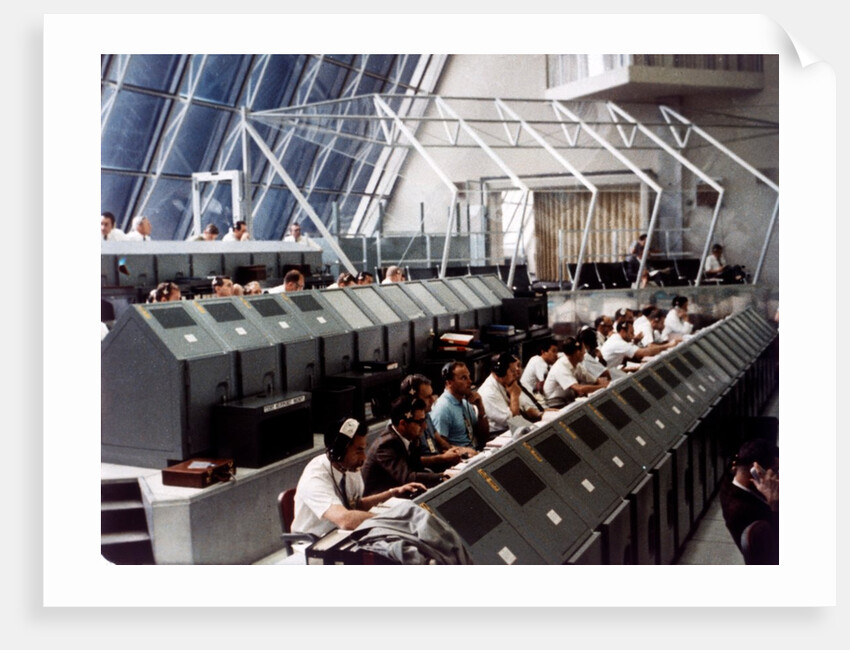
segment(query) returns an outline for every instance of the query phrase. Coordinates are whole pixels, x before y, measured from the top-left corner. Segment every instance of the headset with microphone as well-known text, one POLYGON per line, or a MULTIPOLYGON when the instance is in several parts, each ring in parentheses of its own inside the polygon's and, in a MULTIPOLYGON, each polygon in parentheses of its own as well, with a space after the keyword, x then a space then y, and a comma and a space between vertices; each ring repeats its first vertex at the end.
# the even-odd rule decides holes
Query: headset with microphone
POLYGON ((452 361, 445 363, 441 370, 441 376, 444 381, 451 381, 454 377, 454 369, 457 362, 455 361, 452 361))
POLYGON ((331 461, 342 463, 345 457, 348 447, 356 435, 366 435, 367 431, 366 425, 353 418, 346 418, 341 423, 338 431, 330 440, 328 435, 325 440, 328 454, 331 461))
POLYGON ((400 387, 400 394, 413 397, 418 397, 420 387, 424 384, 431 384, 431 381, 424 374, 415 374, 407 375, 402 381, 400 387))
POLYGON ((503 352, 493 358, 492 363, 492 371, 500 378, 505 377, 510 367, 516 360, 516 356, 509 352, 503 352))

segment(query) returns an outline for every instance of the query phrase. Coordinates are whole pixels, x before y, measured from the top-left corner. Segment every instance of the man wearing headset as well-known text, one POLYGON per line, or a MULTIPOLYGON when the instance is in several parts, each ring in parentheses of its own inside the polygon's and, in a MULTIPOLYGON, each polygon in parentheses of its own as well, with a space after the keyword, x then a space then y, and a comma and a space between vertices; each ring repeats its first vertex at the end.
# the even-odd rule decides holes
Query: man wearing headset
POLYGON ((369 449, 362 471, 366 495, 379 493, 410 482, 418 482, 428 488, 435 486, 447 477, 442 474, 426 469, 422 463, 419 441, 426 422, 426 405, 422 400, 408 395, 402 395, 393 402, 390 411, 390 422, 384 432, 374 441, 369 449))
POLYGON ((565 356, 559 358, 552 367, 545 381, 543 393, 546 399, 545 407, 557 409, 563 408, 574 401, 578 397, 585 397, 598 390, 607 387, 609 380, 601 376, 594 378, 592 374, 586 370, 582 363, 585 357, 585 350, 584 345, 572 337, 568 337, 561 346, 565 356))
POLYGON ((664 326, 662 333, 662 338, 668 340, 682 340, 688 338, 693 330, 693 324, 690 320, 688 309, 689 303, 687 297, 678 295, 673 297, 670 309, 665 317, 664 326))
POLYGON ((473 388, 470 371, 463 361, 453 361, 444 365, 441 371, 441 376, 445 383, 445 389, 432 408, 431 417, 435 427, 452 445, 463 447, 472 447, 481 450, 490 438, 489 424, 481 395, 473 388))
POLYGON ((352 418, 344 420, 335 436, 326 440, 326 453, 313 458, 304 469, 296 487, 295 504, 295 515, 291 527, 293 532, 311 533, 321 537, 335 529, 352 530, 365 520, 373 516, 369 509, 393 497, 408 495, 424 490, 425 486, 417 482, 412 482, 369 496, 364 496, 364 482, 359 470, 366 460, 367 429, 365 425, 352 418))
POLYGON ((440 472, 457 464, 462 460, 478 454, 473 448, 454 446, 443 437, 436 428, 431 417, 431 410, 437 399, 431 380, 423 374, 415 373, 406 376, 400 384, 400 394, 418 398, 424 402, 426 420, 419 443, 422 463, 424 467, 435 472, 440 472))
POLYGON ((491 433, 496 434, 506 431, 510 426, 510 419, 520 415, 527 420, 527 424, 541 420, 542 413, 523 390, 519 380, 522 371, 520 359, 510 352, 502 352, 494 357, 491 364, 491 372, 479 390, 485 407, 491 433))

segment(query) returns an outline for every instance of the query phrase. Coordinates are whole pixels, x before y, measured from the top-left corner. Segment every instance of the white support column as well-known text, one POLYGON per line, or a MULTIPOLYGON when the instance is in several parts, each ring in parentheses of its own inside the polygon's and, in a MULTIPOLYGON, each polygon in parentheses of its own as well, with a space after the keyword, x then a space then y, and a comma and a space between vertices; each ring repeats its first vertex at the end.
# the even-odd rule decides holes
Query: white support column
MULTIPOLYGON (((518 121, 521 128, 527 132, 560 164, 564 167, 591 192, 591 200, 589 205, 576 268, 576 278, 581 277, 581 269, 584 262, 592 219, 598 197, 599 190, 548 142, 543 137, 537 130, 532 127, 503 101, 497 98, 495 103, 513 119, 518 121)), ((578 283, 573 281, 572 291, 577 291, 578 283)), ((559 271, 564 259, 559 256, 559 271)))
POLYGON ((779 187, 757 169, 745 161, 701 128, 667 106, 662 105, 658 107, 664 118, 672 128, 671 117, 676 119, 703 138, 776 192, 776 197, 758 264, 752 279, 752 284, 756 284, 761 271, 769 242, 772 236, 778 213, 779 201, 779 187))
MULTIPOLYGON (((698 176, 719 193, 718 199, 714 209, 695 282, 698 287, 701 283, 705 262, 708 255, 710 243, 713 237, 725 189, 690 161, 676 151, 650 130, 614 103, 609 101, 607 106, 614 121, 618 124, 617 115, 621 116, 630 122, 638 129, 671 156, 698 176)), ((644 256, 649 247, 646 246, 644 256)))
MULTIPOLYGON (((663 190, 657 183, 610 143, 582 120, 558 101, 553 101, 553 105, 556 115, 560 113, 577 124, 579 129, 583 130, 601 145, 618 160, 622 163, 644 183, 657 193, 651 213, 647 230, 647 238, 649 242, 655 228, 663 190)), ((640 281, 643 276, 650 247, 646 246, 642 255, 634 288, 640 288, 640 281)), ((574 147, 577 141, 578 133, 571 143, 574 147)))
POLYGON ((295 183, 286 172, 280 162, 276 159, 271 150, 259 134, 249 123, 245 122, 244 128, 254 140, 271 165, 295 197, 298 203, 322 235, 332 250, 336 253, 341 264, 355 276, 358 272, 356 268, 341 248, 336 240, 328 230, 313 208, 305 198, 295 183))
MULTIPOLYGON (((438 95, 435 99, 438 106, 453 119, 457 121, 459 125, 473 140, 505 173, 516 187, 523 191, 523 208, 517 241, 517 246, 512 257, 508 278, 508 286, 512 285, 515 271, 517 251, 523 236, 527 211, 527 204, 530 193, 530 189, 514 172, 452 108, 438 95)), ((442 278, 445 273, 445 256, 440 275, 442 278)), ((448 238, 446 244, 446 252, 448 249, 448 238)))
MULTIPOLYGON (((254 238, 253 227, 253 213, 251 207, 251 200, 252 174, 250 160, 249 139, 245 129, 241 128, 241 142, 243 169, 242 180, 242 195, 240 203, 240 210, 242 217, 246 222, 247 227, 251 237, 254 238)), ((243 126, 247 121, 247 111, 246 107, 242 107, 241 112, 241 119, 243 126)))
POLYGON ((451 233, 453 211, 458 192, 456 187, 432 158, 410 130, 400 118, 380 96, 374 94, 374 103, 380 111, 391 117, 399 130, 434 171, 440 179, 449 189, 451 195, 449 214, 447 220, 446 235, 440 276, 444 276, 447 263, 451 233))

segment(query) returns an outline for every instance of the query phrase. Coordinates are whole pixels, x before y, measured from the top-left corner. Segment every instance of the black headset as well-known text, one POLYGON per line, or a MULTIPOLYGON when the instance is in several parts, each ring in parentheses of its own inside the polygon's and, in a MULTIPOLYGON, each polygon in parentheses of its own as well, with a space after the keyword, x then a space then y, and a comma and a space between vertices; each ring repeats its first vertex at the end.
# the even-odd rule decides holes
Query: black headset
POLYGON ((326 439, 327 452, 330 459, 336 462, 342 462, 346 454, 348 447, 356 435, 365 435, 366 431, 366 426, 353 418, 345 418, 339 423, 340 425, 332 440, 326 439))
POLYGON ((492 370, 499 378, 506 376, 507 373, 511 365, 515 360, 515 355, 509 352, 503 352, 493 358, 492 365, 492 370))
POLYGON ((453 379, 455 365, 457 361, 452 361, 445 363, 441 370, 441 376, 444 381, 449 381, 453 379))
POLYGON ((402 381, 400 387, 400 394, 415 397, 419 395, 419 389, 421 385, 431 383, 429 379, 424 375, 420 374, 412 374, 406 376, 402 381))

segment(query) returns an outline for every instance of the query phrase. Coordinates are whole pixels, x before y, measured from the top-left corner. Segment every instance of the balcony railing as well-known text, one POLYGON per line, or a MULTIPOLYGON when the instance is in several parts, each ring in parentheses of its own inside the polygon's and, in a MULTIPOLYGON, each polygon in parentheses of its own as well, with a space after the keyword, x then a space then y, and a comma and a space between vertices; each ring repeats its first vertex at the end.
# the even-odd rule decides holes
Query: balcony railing
POLYGON ((603 55, 547 55, 547 87, 551 88, 572 82, 596 76, 615 69, 633 66, 697 69, 706 70, 750 72, 763 72, 763 55, 707 54, 605 54, 603 55))

